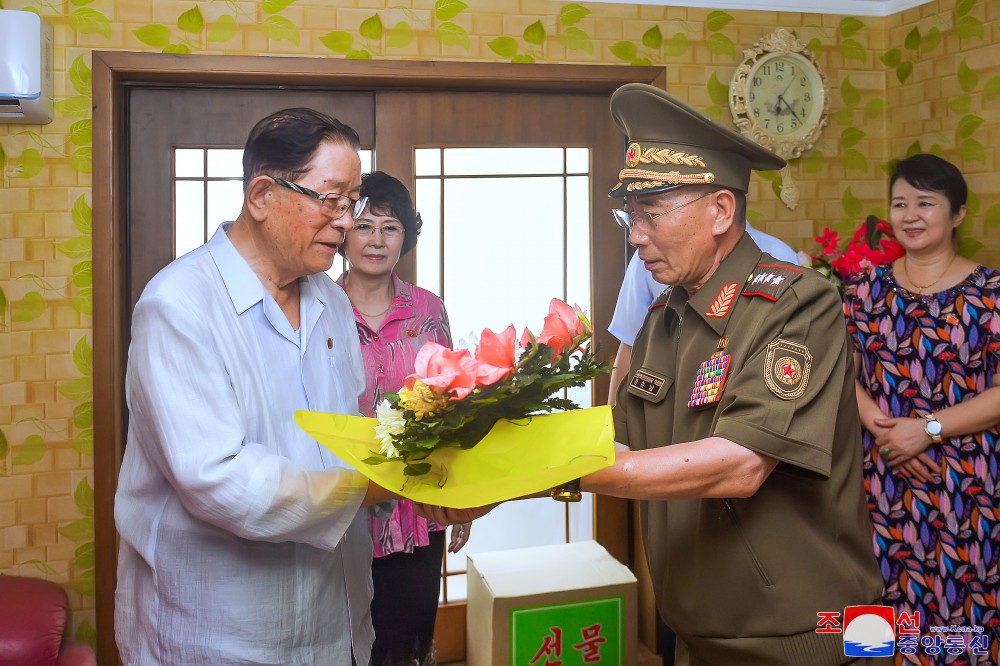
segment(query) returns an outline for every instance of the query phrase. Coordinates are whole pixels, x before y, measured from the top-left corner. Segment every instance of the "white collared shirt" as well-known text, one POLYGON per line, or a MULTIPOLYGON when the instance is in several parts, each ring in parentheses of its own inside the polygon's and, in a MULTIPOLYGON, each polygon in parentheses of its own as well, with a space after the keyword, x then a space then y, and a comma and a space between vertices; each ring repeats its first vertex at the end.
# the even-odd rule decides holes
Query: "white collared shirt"
POLYGON ((300 408, 357 415, 358 399, 365 383, 352 309, 344 292, 323 273, 300 280, 300 329, 296 332, 227 236, 228 223, 205 245, 171 263, 150 281, 134 310, 126 385, 130 423, 115 503, 115 519, 121 538, 116 599, 116 634, 125 664, 351 664, 352 644, 357 663, 367 664, 373 635, 370 619, 372 545, 361 503, 369 483, 294 424, 293 413, 300 408))

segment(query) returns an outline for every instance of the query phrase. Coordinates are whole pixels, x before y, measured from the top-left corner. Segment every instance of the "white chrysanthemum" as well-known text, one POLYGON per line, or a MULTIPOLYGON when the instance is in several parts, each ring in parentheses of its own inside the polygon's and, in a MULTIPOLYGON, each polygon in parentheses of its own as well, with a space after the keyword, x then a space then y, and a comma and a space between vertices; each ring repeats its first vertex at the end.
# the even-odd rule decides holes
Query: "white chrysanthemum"
POLYGON ((381 443, 380 453, 388 457, 397 457, 399 453, 392 443, 392 436, 403 432, 405 425, 405 421, 403 412, 392 407, 388 400, 384 400, 376 407, 376 418, 378 422, 374 429, 376 437, 381 443))

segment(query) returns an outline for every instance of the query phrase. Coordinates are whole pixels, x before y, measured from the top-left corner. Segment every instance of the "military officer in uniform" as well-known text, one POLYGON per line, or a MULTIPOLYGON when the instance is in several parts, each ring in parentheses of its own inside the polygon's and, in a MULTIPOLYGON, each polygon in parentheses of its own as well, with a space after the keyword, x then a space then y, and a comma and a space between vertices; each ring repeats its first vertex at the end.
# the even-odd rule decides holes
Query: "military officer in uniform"
POLYGON ((723 127, 653 86, 632 83, 619 89, 610 101, 613 118, 628 140, 624 167, 610 196, 623 198, 624 209, 615 213, 646 266, 660 283, 672 285, 651 307, 635 343, 630 369, 620 388, 614 419, 619 452, 615 465, 583 479, 583 490, 641 500, 641 523, 659 611, 678 636, 678 665, 788 664, 797 666, 876 662, 845 656, 845 638, 834 624, 819 625, 818 617, 843 616, 844 607, 878 603, 882 584, 873 554, 862 476, 861 430, 854 390, 853 356, 837 290, 817 273, 765 255, 745 231, 746 194, 752 169, 779 169, 785 162, 764 148, 723 127))

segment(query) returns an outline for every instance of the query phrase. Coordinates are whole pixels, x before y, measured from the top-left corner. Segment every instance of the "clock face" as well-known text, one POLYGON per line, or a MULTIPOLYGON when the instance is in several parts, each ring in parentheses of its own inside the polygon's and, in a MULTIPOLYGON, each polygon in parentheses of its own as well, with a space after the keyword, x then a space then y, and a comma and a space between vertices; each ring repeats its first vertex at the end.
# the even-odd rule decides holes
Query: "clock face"
POLYGON ((815 128, 824 108, 824 95, 822 81, 814 66, 805 58, 795 53, 768 54, 760 58, 750 71, 746 84, 747 117, 759 131, 776 138, 787 139, 803 136, 815 128))

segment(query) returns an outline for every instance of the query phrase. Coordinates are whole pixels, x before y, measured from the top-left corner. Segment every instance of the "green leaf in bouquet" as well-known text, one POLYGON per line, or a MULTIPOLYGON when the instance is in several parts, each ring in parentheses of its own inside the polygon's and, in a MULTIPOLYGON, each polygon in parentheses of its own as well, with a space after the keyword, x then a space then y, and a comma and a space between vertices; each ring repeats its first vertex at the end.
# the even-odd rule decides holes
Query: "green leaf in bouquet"
POLYGON ((420 463, 412 463, 405 466, 403 471, 404 475, 411 477, 416 476, 420 476, 428 473, 431 469, 431 463, 422 462, 420 463))

